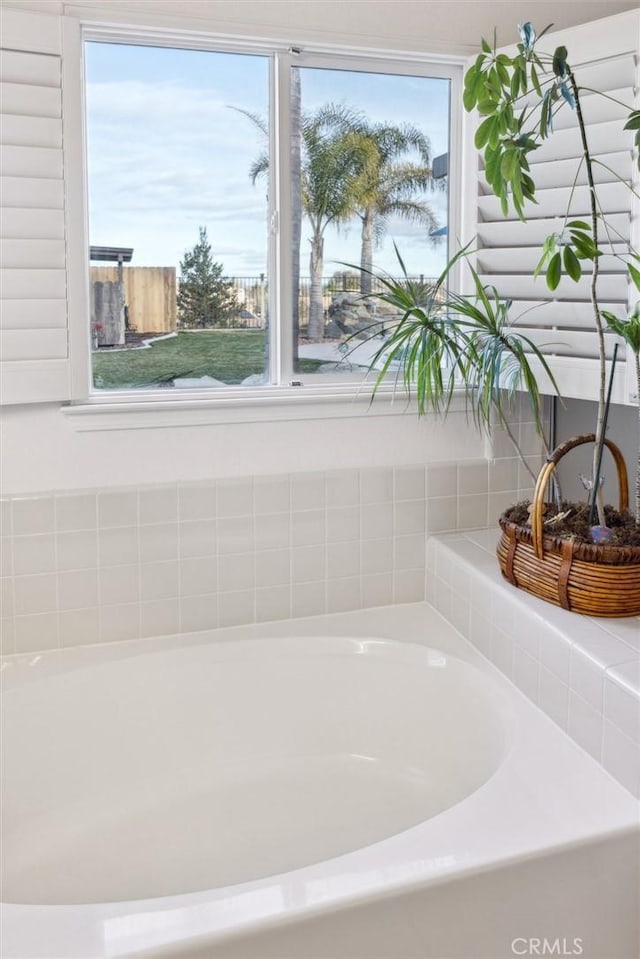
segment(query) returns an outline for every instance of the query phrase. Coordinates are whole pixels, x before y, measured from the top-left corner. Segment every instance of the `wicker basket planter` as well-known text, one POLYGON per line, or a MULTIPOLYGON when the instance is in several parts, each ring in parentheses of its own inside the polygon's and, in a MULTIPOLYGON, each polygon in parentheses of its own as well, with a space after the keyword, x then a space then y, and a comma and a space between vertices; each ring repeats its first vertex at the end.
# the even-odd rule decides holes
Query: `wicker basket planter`
MULTIPOLYGON (((575 447, 595 441, 594 434, 574 438, 558 447, 549 458, 539 474, 534 492, 531 526, 518 525, 501 516, 499 521, 502 532, 497 551, 501 572, 510 583, 548 602, 577 613, 602 617, 626 617, 640 615, 640 547, 628 546, 580 544, 545 533, 543 522, 544 497, 549 480, 561 458, 575 447)), ((619 510, 628 508, 628 483, 626 467, 621 452, 615 444, 606 439, 606 444, 613 456, 617 468, 619 492, 619 510)))

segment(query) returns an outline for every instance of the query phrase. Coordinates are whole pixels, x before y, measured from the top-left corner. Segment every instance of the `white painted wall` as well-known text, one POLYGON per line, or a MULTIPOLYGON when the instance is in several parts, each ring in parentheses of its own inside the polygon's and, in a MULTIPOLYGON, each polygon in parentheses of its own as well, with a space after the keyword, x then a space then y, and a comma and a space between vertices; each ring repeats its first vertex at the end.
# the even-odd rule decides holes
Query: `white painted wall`
MULTIPOLYGON (((431 418, 418 422, 411 412, 404 416, 380 416, 370 412, 347 418, 167 427, 155 429, 84 432, 54 404, 5 408, 2 412, 0 485, 4 494, 92 487, 295 471, 474 459, 484 454, 484 441, 470 428, 462 414, 453 414, 444 425, 431 418)), ((291 31, 289 18, 292 8, 305 7, 305 16, 315 13, 308 39, 326 43, 377 46, 381 36, 388 48, 423 49, 437 45, 426 30, 416 31, 416 13, 425 19, 427 4, 404 3, 370 3, 373 19, 364 16, 365 3, 339 4, 340 16, 327 17, 329 7, 338 13, 338 4, 309 2, 291 7, 289 3, 231 4, 189 3, 190 18, 179 25, 195 29, 204 25, 203 15, 208 13, 208 29, 234 32, 246 10, 251 14, 246 26, 255 34, 289 36, 291 31)), ((167 24, 166 14, 176 16, 176 4, 157 2, 115 4, 89 0, 86 5, 97 18, 128 19, 148 22, 151 17, 167 24)), ((58 15, 65 8, 70 16, 79 13, 75 4, 63 5, 51 0, 6 0, 6 5, 58 15)), ((583 19, 607 13, 607 4, 591 4, 583 19)), ((472 35, 458 38, 457 53, 464 52, 472 35)), ((479 24, 474 21, 473 44, 477 42, 479 24)), ((458 5, 473 14, 468 4, 458 5)), ((574 4, 558 4, 567 10, 574 4)))
MULTIPOLYGON (((366 404, 358 404, 357 416, 324 419, 317 410, 311 418, 292 422, 286 420, 132 429, 84 431, 77 420, 64 415, 56 404, 4 407, 1 416, 1 487, 5 494, 172 481, 380 465, 396 465, 475 458, 484 454, 484 442, 469 429, 463 416, 456 413, 445 427, 431 419, 418 423, 414 414, 387 416, 367 412, 366 404)), ((411 5, 404 4, 400 12, 390 5, 375 4, 375 25, 361 18, 362 4, 351 4, 348 21, 327 17, 325 5, 305 3, 305 13, 315 10, 315 21, 309 25, 310 40, 334 43, 367 45, 376 31, 378 38, 388 35, 388 46, 401 46, 411 35, 411 5), (325 23, 321 38, 318 23, 325 23)), ((288 4, 266 2, 259 4, 220 4, 192 4, 180 26, 234 32, 246 13, 245 31, 271 36, 290 28, 288 4)), ((131 19, 146 22, 166 22, 165 15, 176 14, 177 6, 160 2, 139 4, 98 2, 87 3, 96 18, 131 19)), ((77 8, 52 2, 8 0, 8 5, 58 16, 64 8, 69 16, 77 15, 77 8)))
POLYGON ((352 467, 389 466, 472 459, 483 456, 485 442, 468 425, 463 414, 453 413, 445 425, 431 417, 418 421, 415 415, 377 415, 364 410, 356 417, 249 423, 231 423, 149 429, 126 429, 84 432, 54 404, 4 408, 1 422, 2 486, 3 494, 82 489, 87 487, 153 483, 352 467))
MULTIPOLYGON (((637 408, 629 406, 612 405, 609 417, 607 435, 621 450, 624 456, 629 474, 630 498, 633 505, 636 464, 640 440, 637 408)), ((594 432, 597 414, 597 403, 574 400, 567 400, 562 404, 558 403, 557 418, 557 430, 558 442, 562 442, 573 436, 594 432)), ((591 462, 593 447, 586 445, 573 451, 563 459, 560 469, 563 494, 567 499, 582 501, 586 495, 580 480, 580 473, 588 476, 591 472, 591 462)), ((617 475, 611 459, 607 454, 603 469, 605 480, 605 500, 613 504, 617 503, 617 475)))
POLYGON ((128 19, 141 23, 150 19, 178 22, 180 29, 207 29, 222 33, 275 38, 296 43, 348 44, 373 48, 471 55, 478 50, 480 36, 491 38, 495 27, 502 43, 516 36, 516 25, 531 16, 538 28, 550 23, 560 30, 636 8, 637 0, 539 0, 532 3, 513 4, 502 0, 240 0, 85 0, 4 0, 2 5, 51 14, 65 12, 72 17, 78 10, 116 22, 128 19))

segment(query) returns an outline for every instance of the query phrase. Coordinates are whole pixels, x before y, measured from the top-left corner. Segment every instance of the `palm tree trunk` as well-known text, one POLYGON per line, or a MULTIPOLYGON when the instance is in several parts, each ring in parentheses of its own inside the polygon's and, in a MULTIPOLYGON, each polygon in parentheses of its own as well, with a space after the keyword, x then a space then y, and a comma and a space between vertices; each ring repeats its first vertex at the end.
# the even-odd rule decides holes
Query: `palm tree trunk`
POLYGON ((360 292, 364 295, 370 295, 372 292, 372 278, 371 273, 373 265, 373 246, 374 224, 374 214, 371 209, 367 209, 362 217, 361 252, 360 292))
POLYGON ((311 240, 310 273, 311 279, 309 313, 308 336, 312 342, 321 342, 324 337, 324 316, 322 283, 323 273, 323 252, 324 240, 322 234, 315 233, 311 240))
POLYGON ((290 107, 291 131, 290 157, 291 174, 291 222, 292 240, 291 255, 292 283, 291 296, 293 351, 293 361, 294 371, 298 369, 300 276, 300 257, 302 210, 301 183, 301 97, 300 68, 292 68, 291 73, 291 102, 290 107))

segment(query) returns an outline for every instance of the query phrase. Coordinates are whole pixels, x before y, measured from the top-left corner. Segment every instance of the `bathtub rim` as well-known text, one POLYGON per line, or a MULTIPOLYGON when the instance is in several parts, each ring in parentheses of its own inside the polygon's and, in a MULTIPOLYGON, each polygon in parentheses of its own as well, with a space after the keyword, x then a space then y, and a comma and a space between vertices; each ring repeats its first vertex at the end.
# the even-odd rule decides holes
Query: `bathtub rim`
MULTIPOLYGON (((246 879, 220 882, 183 891, 179 890, 119 898, 98 898, 95 885, 91 890, 90 897, 85 899, 45 898, 33 891, 21 899, 14 893, 2 901, 7 906, 83 908, 90 905, 116 908, 125 903, 142 909, 171 900, 184 899, 202 893, 211 895, 232 888, 242 889, 250 883, 265 882, 321 863, 339 859, 407 832, 465 801, 492 779, 512 750, 515 743, 510 699, 495 678, 462 657, 425 644, 372 636, 355 637, 339 634, 329 635, 325 633, 314 636, 245 638, 223 643, 187 645, 174 641, 170 648, 156 650, 153 646, 147 646, 138 654, 122 649, 119 656, 103 663, 74 663, 71 656, 65 667, 40 675, 40 662, 16 671, 18 681, 11 684, 11 675, 3 696, 3 710, 11 711, 14 697, 18 697, 20 713, 9 724, 20 734, 20 714, 28 720, 39 704, 40 685, 46 688, 70 677, 73 682, 70 701, 68 687, 63 687, 62 700, 69 703, 70 736, 77 735, 77 725, 73 719, 78 713, 74 692, 89 682, 99 700, 98 684, 110 689, 117 689, 125 671, 133 661, 137 667, 129 694, 124 700, 125 716, 132 707, 132 721, 136 725, 140 704, 137 692, 138 684, 148 679, 152 687, 157 678, 164 694, 160 704, 166 702, 169 708, 168 723, 179 723, 182 713, 172 713, 167 695, 171 697, 171 685, 177 669, 188 690, 191 676, 200 677, 227 665, 240 668, 240 680, 244 673, 244 665, 256 671, 263 688, 269 688, 262 665, 270 664, 274 666, 272 677, 276 685, 276 695, 286 698, 287 690, 277 684, 289 681, 292 668, 299 679, 296 663, 306 663, 304 683, 310 683, 309 695, 318 694, 316 706, 308 716, 305 711, 295 728, 304 730, 301 750, 282 754, 282 760, 304 760, 317 754, 319 730, 325 727, 323 706, 325 686, 317 684, 315 661, 329 661, 329 673, 324 678, 331 681, 348 662, 354 670, 349 681, 344 722, 348 724, 353 717, 357 725, 369 726, 368 713, 361 712, 362 707, 368 709, 370 702, 375 715, 378 699, 358 700, 356 712, 351 712, 351 694, 357 694, 359 683, 368 678, 367 663, 374 668, 374 683, 384 683, 386 669, 400 669, 400 682, 419 674, 426 695, 434 694, 435 706, 427 706, 424 729, 414 724, 414 733, 418 741, 434 742, 439 750, 444 742, 447 754, 454 757, 466 739, 478 725, 482 729, 479 758, 471 775, 465 769, 464 752, 458 765, 460 775, 455 777, 449 793, 449 800, 444 807, 402 826, 382 825, 376 837, 362 845, 346 845, 344 849, 329 855, 315 856, 286 870, 281 868, 246 879), (448 715, 448 729, 438 732, 438 710, 451 695, 456 708, 448 715), (22 672, 35 673, 24 682, 19 681, 22 672), (281 679, 280 664, 285 665, 285 679, 281 679), (465 709, 464 696, 470 696, 470 705, 465 709), (20 701, 25 691, 28 699, 20 701), (361 674, 361 665, 365 667, 365 673, 361 674)), ((34 812, 30 811, 26 819, 20 817, 19 796, 11 796, 9 789, 6 795, 7 839, 18 852, 22 837, 29 832, 34 812)), ((87 739, 80 733, 80 739, 62 747, 65 755, 61 757, 64 768, 69 763, 75 766, 75 757, 91 746, 92 738, 87 739)), ((393 743, 403 735, 402 719, 398 720, 397 714, 404 708, 402 685, 392 698, 394 705, 388 718, 395 732, 393 743)), ((61 798, 53 782, 53 795, 54 822, 67 815, 68 804, 73 801, 72 795, 63 790, 61 798)), ((38 749, 46 727, 29 737, 28 747, 33 743, 37 753, 30 761, 37 765, 39 756, 46 761, 38 749)), ((224 702, 223 713, 217 718, 224 722, 227 707, 233 711, 237 706, 236 697, 242 697, 243 689, 237 687, 228 701, 224 702)), ((208 682, 197 694, 201 702, 225 693, 225 684, 215 692, 211 692, 208 682)), ((189 714, 188 722, 202 729, 207 720, 196 705, 195 714, 189 714)), ((156 771, 160 774, 157 785, 160 790, 166 776, 166 762, 162 758, 156 771)), ((99 707, 96 713, 98 724, 109 723, 109 714, 99 707)), ((418 704, 422 689, 409 686, 410 700, 418 704)), ((240 715, 250 714, 254 704, 252 699, 240 706, 240 715)), ((340 740, 329 747, 331 756, 336 745, 347 755, 350 747, 342 745, 340 740)), ((390 759, 388 742, 380 753, 381 760, 390 759)), ((99 804, 99 822, 110 808, 99 804)), ((53 709, 61 694, 54 692, 54 706, 49 702, 45 711, 53 709)), ((139 741, 138 751, 146 752, 147 738, 139 741)), ((117 756, 119 736, 113 740, 115 752, 110 753, 111 759, 117 756)), ((71 884, 85 892, 85 884, 77 879, 71 884)), ((91 710, 96 699, 90 694, 85 704, 91 710)), ((269 696, 267 692, 267 702, 259 704, 259 708, 270 708, 269 696)), ((291 726, 288 710, 284 715, 287 727, 291 726)), ((343 722, 338 722, 338 737, 342 736, 343 722)), ((174 769, 174 781, 180 781, 180 772, 174 769)), ((432 771, 432 766, 423 766, 426 776, 432 771)), ((372 754, 379 755, 374 738, 372 754)), ((234 691, 238 678, 237 671, 231 687, 234 691)), ((80 817, 86 803, 75 810, 80 817)), ((38 809, 36 817, 44 815, 46 809, 38 809)), ((105 884, 119 885, 114 877, 105 884)), ((95 797, 100 804, 102 786, 95 797)), ((304 711, 307 698, 298 703, 304 711)), ((241 739, 239 745, 241 756, 245 748, 241 739)), ((118 702, 118 712, 122 710, 123 702, 118 702)), ((126 724, 119 734, 126 735, 126 724)), ((261 713, 257 712, 254 717, 259 721, 261 713)), ((108 789, 111 780, 102 784, 108 789)), ((19 746, 15 752, 19 757, 21 750, 19 746)), ((102 763, 95 772, 100 775, 102 763)), ((64 784, 67 778, 63 775, 60 781, 64 784)), ((7 886, 12 887, 12 881, 7 879, 7 886)), ((19 869, 25 874, 25 865, 19 869)), ((377 695, 384 693, 378 688, 377 695)))
MULTIPOLYGON (((150 649, 155 642, 160 649, 171 643, 225 642, 246 636, 297 632, 303 627, 303 636, 314 636, 329 624, 370 629, 374 621, 385 631, 407 627, 416 638, 402 640, 423 645, 418 634, 429 625, 438 626, 440 650, 479 667, 501 686, 513 704, 519 732, 523 734, 496 773, 473 794, 432 819, 365 848, 287 873, 231 887, 150 900, 70 906, 38 906, 3 904, 6 955, 19 959, 30 956, 110 956, 159 955, 181 942, 194 946, 199 941, 218 942, 247 930, 257 930, 406 890, 423 888, 477 874, 505 865, 620 834, 637 835, 640 806, 631 796, 545 716, 425 602, 245 627, 171 637, 145 639, 101 648, 100 657, 119 658, 134 647, 150 649), (499 828, 509 824, 507 840, 514 840, 513 823, 508 823, 508 812, 514 793, 504 781, 513 771, 511 763, 523 761, 517 751, 525 749, 524 771, 532 772, 525 753, 531 736, 549 740, 559 756, 553 757, 560 780, 569 772, 593 790, 587 793, 581 815, 566 822, 567 808, 561 826, 570 828, 568 837, 547 821, 509 854, 506 846, 476 849, 465 861, 423 863, 417 876, 407 869, 407 845, 428 844, 433 837, 433 823, 447 821, 457 835, 461 820, 467 831, 480 814, 499 828), (291 908, 249 909, 248 898, 270 884, 286 891, 284 899, 297 897, 305 883, 332 880, 335 884, 324 896, 291 908), (136 915, 143 943, 129 936, 106 947, 105 928, 133 921, 136 915), (364 870, 359 879, 346 890, 339 877, 355 865, 364 870), (166 919, 170 910, 183 916, 168 939, 166 919), (243 915, 223 924, 225 907, 234 902, 243 915), (209 911, 206 930, 194 929, 194 915, 209 911), (32 940, 16 950, 14 944, 21 934, 32 940), (34 952, 32 934, 43 944, 42 951, 34 952), (404 863, 406 869, 393 876, 393 866, 404 863), (102 951, 95 951, 97 939, 103 943, 102 951), (52 952, 49 948, 53 935, 56 941, 52 952)), ((36 656, 56 671, 67 655, 80 650, 63 650, 36 656)), ((80 660, 96 652, 94 647, 81 647, 80 660)), ((547 770, 549 755, 534 764, 547 770)), ((14 654, 9 660, 25 659, 25 654, 14 654)), ((518 798, 526 800, 526 788, 518 798)))

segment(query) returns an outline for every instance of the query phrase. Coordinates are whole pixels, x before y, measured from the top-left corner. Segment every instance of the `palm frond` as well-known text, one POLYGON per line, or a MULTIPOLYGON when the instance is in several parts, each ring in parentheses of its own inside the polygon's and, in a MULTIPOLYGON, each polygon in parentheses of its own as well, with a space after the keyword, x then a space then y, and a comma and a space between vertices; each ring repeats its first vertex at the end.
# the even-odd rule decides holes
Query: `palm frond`
POLYGON ((268 137, 269 133, 267 120, 259 114, 242 108, 231 105, 228 105, 228 108, 235 111, 248 118, 259 130, 265 137, 268 137))
POLYGON ((496 418, 501 424, 507 424, 510 407, 519 391, 526 391, 536 428, 543 434, 542 400, 532 363, 540 366, 557 392, 557 385, 547 361, 537 344, 508 325, 510 301, 501 299, 494 287, 485 287, 477 273, 468 261, 472 251, 469 243, 455 254, 433 284, 426 284, 410 279, 398 247, 394 245, 401 275, 399 279, 387 273, 372 273, 382 289, 375 296, 382 302, 394 308, 398 315, 391 329, 373 356, 369 369, 376 377, 373 389, 374 397, 393 370, 407 397, 415 396, 419 416, 429 411, 446 415, 456 389, 463 394, 467 411, 478 428, 489 430, 496 418), (451 272, 461 260, 466 262, 471 274, 474 292, 470 297, 448 291, 447 286, 451 272))

